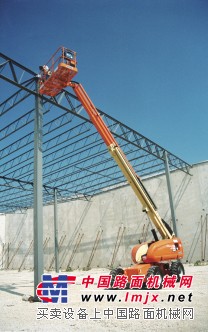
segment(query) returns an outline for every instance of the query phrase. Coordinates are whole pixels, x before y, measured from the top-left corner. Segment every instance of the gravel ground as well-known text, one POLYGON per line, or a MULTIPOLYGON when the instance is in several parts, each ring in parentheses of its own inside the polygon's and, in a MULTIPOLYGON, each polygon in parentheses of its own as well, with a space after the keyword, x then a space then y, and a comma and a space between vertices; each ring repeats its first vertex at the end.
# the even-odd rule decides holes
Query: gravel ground
POLYGON ((157 291, 149 291, 127 290, 119 291, 105 290, 101 288, 97 288, 97 281, 100 275, 108 274, 110 271, 103 269, 94 269, 87 271, 74 271, 67 274, 76 276, 76 284, 68 286, 68 304, 56 303, 51 304, 43 303, 32 303, 23 300, 23 295, 33 295, 33 272, 27 271, 20 272, 16 271, 0 271, 0 331, 102 331, 137 331, 145 329, 149 331, 191 331, 208 331, 208 266, 193 266, 185 265, 186 275, 193 276, 193 281, 190 288, 184 287, 180 288, 178 283, 174 289, 165 289, 157 291), (82 284, 82 280, 89 276, 95 278, 95 283, 87 288, 82 284), (131 301, 132 294, 136 295, 141 294, 143 297, 142 301, 131 301), (113 303, 107 301, 107 295, 114 295, 118 295, 113 303), (95 302, 94 295, 104 295, 102 302, 95 302), (91 295, 89 302, 82 302, 82 295, 91 295), (175 302, 168 302, 169 295, 173 295, 171 299, 175 296, 175 302), (149 300, 145 303, 145 299, 149 300))

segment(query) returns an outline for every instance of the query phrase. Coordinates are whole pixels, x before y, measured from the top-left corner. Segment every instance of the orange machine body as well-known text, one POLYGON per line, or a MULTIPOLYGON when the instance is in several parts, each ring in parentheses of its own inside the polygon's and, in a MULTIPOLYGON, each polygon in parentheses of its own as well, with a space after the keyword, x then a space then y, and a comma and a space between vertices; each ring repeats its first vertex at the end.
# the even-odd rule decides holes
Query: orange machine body
POLYGON ((176 237, 175 237, 171 239, 164 239, 157 241, 147 242, 134 246, 132 250, 132 259, 134 263, 146 263, 161 262, 173 260, 177 260, 183 258, 184 253, 182 244, 180 239, 176 237), (145 247, 143 251, 142 250, 142 255, 140 254, 141 250, 144 246, 145 247))
POLYGON ((157 241, 147 242, 142 243, 137 245, 133 247, 131 255, 132 257, 132 261, 136 264, 132 266, 124 269, 124 274, 128 276, 129 283, 131 279, 131 276, 136 275, 146 275, 148 270, 151 266, 155 265, 159 266, 164 275, 169 273, 170 271, 168 267, 168 263, 173 260, 178 260, 183 258, 184 253, 182 244, 180 238, 175 237, 171 239, 165 239, 157 241), (167 262, 167 268, 165 267, 167 262))

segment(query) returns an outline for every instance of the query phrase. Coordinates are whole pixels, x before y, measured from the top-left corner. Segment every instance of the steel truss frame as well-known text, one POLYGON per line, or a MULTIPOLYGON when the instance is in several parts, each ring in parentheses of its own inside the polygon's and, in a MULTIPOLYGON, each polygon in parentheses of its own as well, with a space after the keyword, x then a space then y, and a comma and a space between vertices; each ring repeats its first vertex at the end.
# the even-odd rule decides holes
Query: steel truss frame
MULTIPOLYGON (((54 203, 54 190, 56 190, 58 203, 76 199, 89 199, 94 195, 126 185, 126 181, 119 169, 108 153, 106 148, 76 96, 67 90, 64 90, 55 97, 42 96, 43 124, 42 138, 43 142, 42 148, 43 158, 43 205, 54 203)), ((29 208, 33 207, 34 201, 33 193, 34 179, 34 123, 35 105, 37 74, 4 54, 0 53, 0 86, 1 90, 0 111, 0 157, 1 161, 0 168, 0 213, 22 212, 29 208)), ((189 174, 191 165, 176 156, 149 139, 100 110, 98 110, 136 171, 142 178, 165 172, 165 155, 167 153, 170 171, 178 169, 189 174)))

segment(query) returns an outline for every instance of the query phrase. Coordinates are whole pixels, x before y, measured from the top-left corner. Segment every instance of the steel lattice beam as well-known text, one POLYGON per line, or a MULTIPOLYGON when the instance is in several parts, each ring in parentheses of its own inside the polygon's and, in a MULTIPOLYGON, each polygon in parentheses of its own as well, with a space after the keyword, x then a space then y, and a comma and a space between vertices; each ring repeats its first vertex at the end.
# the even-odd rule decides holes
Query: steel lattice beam
MULTIPOLYGON (((55 97, 42 96, 43 116, 43 148, 43 204, 50 204, 54 198, 54 189, 57 189, 57 198, 59 202, 77 199, 90 199, 93 195, 125 185, 126 181, 115 163, 108 153, 104 144, 88 117, 76 96, 69 91, 63 90, 55 97)), ((0 53, 0 81, 3 98, 0 102, 0 116, 2 120, 0 124, 0 156, 1 160, 0 169, 0 213, 22 211, 33 206, 34 142, 34 114, 35 110, 34 97, 38 95, 36 91, 37 74, 19 63, 0 53)), ((99 110, 104 120, 138 174, 143 177, 165 172, 164 157, 166 150, 154 142, 105 113, 99 110)), ((190 165, 170 152, 168 152, 170 170, 178 169, 189 174, 190 165)))

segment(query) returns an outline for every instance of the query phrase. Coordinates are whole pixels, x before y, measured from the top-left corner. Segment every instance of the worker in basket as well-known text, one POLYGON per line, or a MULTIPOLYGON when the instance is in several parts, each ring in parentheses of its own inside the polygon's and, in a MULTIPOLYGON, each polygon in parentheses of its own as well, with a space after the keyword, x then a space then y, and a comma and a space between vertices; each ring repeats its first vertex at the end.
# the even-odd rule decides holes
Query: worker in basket
POLYGON ((48 66, 46 65, 42 65, 44 66, 39 66, 39 68, 41 72, 41 80, 44 82, 46 80, 51 76, 51 72, 48 66))

